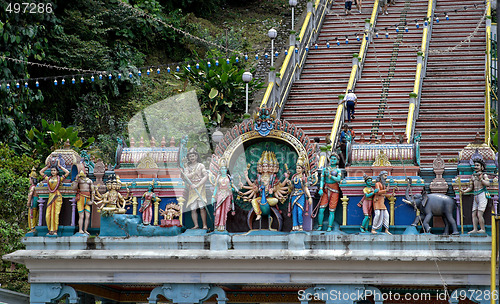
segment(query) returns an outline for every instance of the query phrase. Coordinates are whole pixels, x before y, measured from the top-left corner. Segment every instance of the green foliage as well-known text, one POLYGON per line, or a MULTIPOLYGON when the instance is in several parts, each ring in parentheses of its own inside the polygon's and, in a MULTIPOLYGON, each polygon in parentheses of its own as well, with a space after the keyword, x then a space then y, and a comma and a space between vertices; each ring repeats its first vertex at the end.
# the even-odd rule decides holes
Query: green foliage
POLYGON ((51 124, 49 124, 46 120, 42 119, 42 128, 40 132, 36 127, 32 127, 27 133, 27 138, 31 141, 31 145, 35 153, 42 156, 47 156, 50 152, 63 147, 65 143, 69 140, 70 145, 78 150, 87 148, 89 146, 96 140, 92 137, 88 139, 84 142, 78 135, 78 130, 75 130, 74 127, 63 128, 61 122, 57 121, 51 124))
MULTIPOLYGON (((229 64, 223 59, 216 63, 216 59, 206 60, 199 60, 200 69, 184 67, 183 72, 178 74, 179 79, 188 80, 200 90, 199 101, 202 113, 207 126, 221 124, 234 121, 238 117, 243 114, 245 107, 245 84, 242 79, 242 76, 245 71, 244 66, 241 62, 235 63, 235 56, 231 56, 229 64), (211 67, 207 66, 210 61, 211 67)), ((261 88, 263 84, 254 78, 249 84, 249 93, 261 88)), ((216 56, 219 58, 224 58, 221 56, 216 56)))

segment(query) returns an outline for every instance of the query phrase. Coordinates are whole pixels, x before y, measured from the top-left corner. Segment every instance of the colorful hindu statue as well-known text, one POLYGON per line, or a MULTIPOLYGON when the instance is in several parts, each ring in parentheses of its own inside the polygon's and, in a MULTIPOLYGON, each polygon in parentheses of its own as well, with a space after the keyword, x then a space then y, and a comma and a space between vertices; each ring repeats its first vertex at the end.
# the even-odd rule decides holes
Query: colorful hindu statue
POLYGON ((358 207, 362 207, 364 218, 360 227, 361 232, 365 232, 369 231, 369 223, 372 216, 373 210, 373 198, 374 194, 378 192, 378 189, 373 189, 374 184, 371 177, 365 174, 363 176, 366 186, 363 190, 363 197, 359 203, 358 202, 358 207))
POLYGON ((107 192, 102 195, 98 195, 96 192, 94 204, 98 205, 99 211, 103 211, 111 213, 122 214, 126 214, 126 205, 130 203, 131 198, 128 188, 127 191, 127 196, 124 198, 118 191, 121 187, 121 182, 117 176, 111 176, 106 183, 107 192))
POLYGON ((342 178, 342 174, 338 166, 338 155, 332 152, 329 158, 329 166, 322 169, 320 181, 319 194, 321 197, 319 205, 318 224, 318 229, 320 232, 323 228, 324 213, 327 206, 329 207, 329 211, 328 226, 327 231, 332 231, 334 221, 335 217, 335 212, 338 202, 340 194, 339 192, 340 190, 339 184, 342 178))
POLYGON ((154 192, 154 188, 153 184, 150 184, 147 191, 143 194, 142 198, 142 202, 141 206, 139 210, 142 214, 143 225, 148 225, 151 223, 153 212, 153 205, 155 201, 159 199, 154 192))
POLYGON ((292 231, 303 231, 303 215, 308 215, 308 209, 311 204, 312 206, 312 198, 307 185, 306 167, 304 158, 299 158, 296 164, 296 174, 293 175, 291 179, 292 191, 289 203, 288 210, 288 216, 292 216, 293 224, 292 231))
POLYGON ((227 163, 223 157, 219 163, 220 170, 215 182, 215 186, 214 191, 212 197, 212 203, 215 207, 214 229, 220 231, 226 231, 227 214, 231 208, 233 216, 235 213, 234 208, 233 195, 233 191, 235 187, 230 176, 227 171, 227 163))
POLYGON ((288 173, 285 173, 285 180, 281 183, 277 176, 277 172, 279 169, 279 164, 275 154, 270 151, 264 151, 261 156, 257 164, 257 179, 252 182, 248 176, 248 171, 249 167, 246 168, 245 173, 245 178, 248 185, 241 188, 250 190, 242 194, 244 198, 251 201, 252 206, 257 216, 255 220, 260 221, 262 214, 269 215, 270 213, 270 208, 276 206, 279 201, 284 201, 288 192, 288 187, 286 186, 288 182, 288 173))
POLYGON ((459 189, 463 193, 467 193, 472 192, 473 196, 472 213, 473 230, 470 231, 469 234, 480 233, 484 233, 486 232, 485 228, 484 213, 486 209, 488 201, 489 195, 486 187, 490 186, 490 181, 488 175, 484 171, 486 168, 486 164, 483 159, 477 158, 472 160, 474 173, 472 175, 468 186, 466 190, 459 189), (480 229, 478 231, 478 224, 480 229))
POLYGON ((82 169, 73 183, 73 189, 77 191, 77 197, 76 195, 77 203, 77 207, 79 218, 79 233, 85 234, 89 234, 88 229, 90 219, 91 209, 91 205, 93 204, 94 198, 93 183, 91 179, 86 176, 85 172, 82 169))
POLYGON ((373 203, 374 211, 374 216, 372 228, 371 233, 377 234, 377 230, 384 226, 386 234, 390 234, 389 229, 390 220, 388 211, 385 205, 385 199, 392 195, 387 194, 388 191, 386 186, 386 182, 388 175, 388 171, 381 171, 379 175, 376 180, 375 189, 377 190, 374 195, 373 203))
POLYGON ((198 215, 197 210, 200 209, 200 213, 203 229, 208 229, 207 222, 207 216, 206 205, 207 201, 206 197, 205 184, 208 178, 208 175, 204 165, 200 162, 198 152, 192 147, 187 154, 188 163, 187 164, 185 170, 181 170, 187 183, 189 184, 187 201, 186 206, 191 211, 191 215, 194 225, 193 229, 199 229, 198 220, 198 215))
POLYGON ((28 219, 28 223, 30 232, 34 232, 35 228, 38 224, 39 215, 38 204, 38 195, 36 191, 37 180, 37 176, 36 169, 33 167, 29 176, 30 182, 30 186, 28 194, 27 206, 29 210, 28 219))
POLYGON ((47 181, 48 188, 49 194, 46 211, 46 222, 48 229, 48 235, 57 235, 57 233, 59 222, 59 216, 60 212, 63 202, 62 196, 59 190, 62 183, 64 179, 66 179, 70 172, 65 168, 60 165, 59 158, 54 166, 50 168, 51 176, 45 175, 45 171, 50 167, 47 165, 42 169, 40 170, 40 174, 45 181, 47 181), (64 172, 64 176, 60 176, 58 169, 60 169, 64 172))

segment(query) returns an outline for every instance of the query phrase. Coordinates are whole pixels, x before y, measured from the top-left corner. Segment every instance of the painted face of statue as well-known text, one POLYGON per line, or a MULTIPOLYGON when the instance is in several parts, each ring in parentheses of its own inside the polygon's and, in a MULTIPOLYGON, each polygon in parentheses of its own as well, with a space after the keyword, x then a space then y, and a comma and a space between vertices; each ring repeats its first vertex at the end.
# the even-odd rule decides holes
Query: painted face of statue
POLYGON ((263 173, 268 173, 269 171, 269 165, 266 163, 265 162, 262 166, 262 169, 263 173))
POLYGON ((55 168, 51 168, 51 175, 53 176, 57 176, 58 174, 58 170, 55 168))
POLYGON ((476 172, 480 172, 482 171, 482 167, 481 163, 477 162, 474 162, 474 171, 476 172))
POLYGON ((118 190, 118 186, 117 182, 113 182, 112 185, 112 187, 111 188, 115 190, 118 190))
POLYGON ((334 166, 335 165, 337 165, 338 161, 337 157, 335 155, 331 155, 330 158, 330 164, 334 166))
POLYGON ((107 184, 106 182, 106 187, 108 191, 112 189, 112 183, 108 182, 107 184))
POLYGON ((382 178, 384 181, 387 180, 388 176, 387 172, 386 174, 385 172, 383 175, 382 173, 382 178))
POLYGON ((301 165, 297 165, 296 169, 296 173, 298 174, 302 174, 304 171, 302 166, 301 165))
POLYGON ((196 163, 197 161, 197 155, 193 153, 188 155, 188 159, 190 163, 196 163))
POLYGON ((368 186, 373 186, 372 178, 368 178, 365 180, 365 184, 368 186))
POLYGON ((223 166, 222 168, 221 166, 221 173, 223 176, 227 175, 227 167, 223 166))

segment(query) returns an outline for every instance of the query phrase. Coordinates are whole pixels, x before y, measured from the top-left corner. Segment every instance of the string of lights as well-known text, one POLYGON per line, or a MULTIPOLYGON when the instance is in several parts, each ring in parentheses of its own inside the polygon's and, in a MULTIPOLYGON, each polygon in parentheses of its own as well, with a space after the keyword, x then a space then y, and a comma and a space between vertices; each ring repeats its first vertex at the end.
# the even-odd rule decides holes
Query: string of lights
MULTIPOLYGON (((101 80, 106 78, 110 80, 115 77, 121 80, 123 77, 120 71, 103 71, 73 68, 63 67, 12 58, 2 55, 1 58, 12 62, 45 68, 77 72, 77 74, 45 77, 13 79, 7 80, 0 80, 0 89, 5 87, 8 91, 13 86, 16 88, 28 88, 30 83, 34 83, 36 87, 40 87, 40 82, 49 81, 56 85, 60 84, 65 85, 68 78, 71 84, 90 82, 101 80)), ((120 4, 129 9, 138 16, 145 17, 152 19, 180 33, 196 40, 229 51, 231 56, 236 55, 234 62, 238 63, 241 55, 242 59, 246 61, 254 58, 258 60, 263 58, 268 59, 272 56, 278 57, 281 53, 278 49, 271 55, 265 50, 257 50, 251 57, 246 53, 227 48, 202 38, 197 37, 185 31, 176 28, 154 17, 139 9, 133 7, 120 1, 120 4)), ((386 26, 384 35, 379 35, 380 29, 374 28, 369 32, 359 30, 356 32, 343 35, 344 38, 335 37, 332 43, 328 40, 305 47, 307 52, 311 48, 319 49, 324 47, 328 48, 336 46, 340 47, 351 42, 360 42, 364 34, 367 34, 366 40, 370 34, 374 38, 381 38, 392 39, 389 32, 389 27, 386 26)), ((139 77, 143 76, 141 72, 145 71, 146 75, 159 74, 162 70, 168 73, 173 72, 179 72, 183 69, 199 69, 199 63, 195 61, 187 61, 164 64, 153 65, 137 68, 137 71, 130 71, 127 77, 132 78, 136 75, 139 77)), ((429 50, 428 53, 435 54, 452 52, 471 42, 471 40, 478 32, 487 15, 487 11, 485 7, 484 13, 473 31, 464 39, 454 46, 450 47, 445 50, 429 50)), ((211 64, 218 66, 220 61, 224 61, 228 64, 231 63, 231 59, 222 57, 216 57, 208 59, 209 65, 209 69, 211 64)), ((337 13, 332 13, 337 17, 354 28, 360 26, 353 23, 352 18, 347 18, 337 13)), ((401 30, 409 32, 408 23, 399 23, 392 26, 397 33, 401 30)), ((455 13, 466 11, 473 7, 476 9, 482 7, 477 5, 465 6, 462 9, 452 11, 455 13)), ((408 45, 403 42, 399 45, 418 51, 420 50, 420 45, 408 45)), ((450 20, 450 15, 447 11, 440 14, 444 16, 445 20, 450 20)), ((414 25, 418 30, 420 26, 418 19, 414 19, 414 25)), ((439 23, 439 13, 435 14, 434 22, 439 23)), ((285 47, 283 51, 286 56, 289 48, 285 47)), ((427 18, 422 18, 424 26, 427 18)))

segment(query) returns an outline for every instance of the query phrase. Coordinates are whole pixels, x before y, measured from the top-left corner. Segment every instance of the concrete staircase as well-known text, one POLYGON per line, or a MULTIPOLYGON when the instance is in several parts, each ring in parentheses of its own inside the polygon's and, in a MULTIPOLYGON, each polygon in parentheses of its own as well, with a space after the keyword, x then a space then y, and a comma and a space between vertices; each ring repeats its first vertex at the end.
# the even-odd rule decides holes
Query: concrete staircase
POLYGON ((338 96, 345 93, 352 67, 352 54, 358 52, 362 41, 358 41, 352 35, 359 33, 362 40, 365 23, 364 19, 369 19, 373 6, 374 0, 363 1, 362 13, 360 15, 353 5, 352 15, 344 16, 344 2, 335 2, 326 17, 317 41, 318 49, 311 48, 307 57, 300 79, 294 83, 287 101, 280 118, 288 120, 304 130, 304 132, 312 138, 319 137, 324 144, 325 136, 330 135, 338 104, 338 96), (350 35, 348 44, 345 43, 345 35, 350 35), (326 48, 327 40, 330 44, 330 48, 326 48), (339 47, 336 43, 336 37, 340 43, 339 47))
POLYGON ((365 139, 381 140, 381 143, 394 142, 394 137, 404 136, 406 125, 409 101, 409 93, 413 91, 417 59, 417 51, 415 47, 421 46, 422 34, 422 25, 418 30, 415 26, 415 19, 423 20, 427 13, 428 0, 411 0, 403 1, 399 0, 395 5, 388 7, 389 15, 379 14, 375 27, 379 38, 375 38, 369 47, 361 76, 356 85, 355 90, 358 100, 355 118, 350 124, 353 128, 359 141, 361 133, 365 139), (405 21, 408 27, 408 32, 405 31, 405 21), (388 31, 390 38, 385 38, 388 31), (395 31, 398 24, 399 32, 395 31))
POLYGON ((486 43, 484 22, 474 37, 472 37, 470 43, 466 43, 451 52, 447 52, 447 48, 452 48, 468 37, 474 30, 484 14, 484 2, 477 0, 466 1, 446 0, 438 0, 435 11, 440 19, 439 23, 434 22, 432 36, 430 41, 427 70, 422 89, 419 115, 415 128, 415 134, 421 132, 421 167, 432 167, 432 162, 439 151, 445 161, 458 157, 458 153, 468 144, 472 142, 478 131, 484 140, 484 101, 485 81, 484 72, 486 43), (443 13, 449 12, 450 20, 445 20, 443 13), (468 8, 465 12, 464 5, 468 8))

